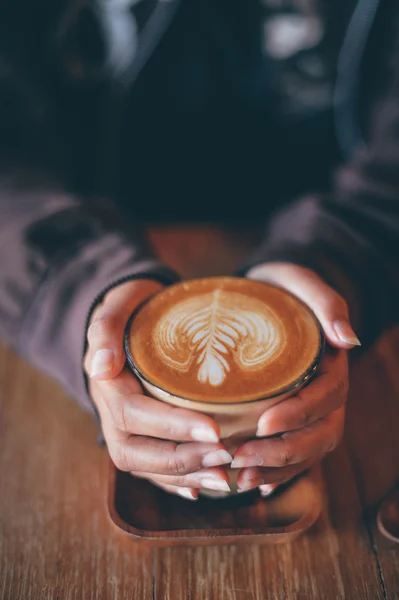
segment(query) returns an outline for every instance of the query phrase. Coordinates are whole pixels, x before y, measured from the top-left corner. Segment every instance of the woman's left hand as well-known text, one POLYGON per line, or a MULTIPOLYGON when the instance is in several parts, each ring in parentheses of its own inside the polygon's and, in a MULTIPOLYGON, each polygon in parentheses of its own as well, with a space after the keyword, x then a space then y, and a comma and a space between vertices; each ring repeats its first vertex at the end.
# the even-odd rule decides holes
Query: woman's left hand
POLYGON ((260 418, 258 424, 257 438, 242 445, 235 453, 232 468, 239 468, 238 485, 241 492, 258 487, 263 495, 269 495, 280 484, 289 480, 322 459, 329 452, 336 448, 342 437, 345 417, 345 406, 348 390, 348 370, 347 351, 360 344, 349 322, 348 309, 344 299, 311 270, 289 263, 269 263, 253 268, 249 274, 250 278, 273 283, 290 291, 308 305, 316 315, 322 326, 329 345, 317 374, 310 384, 291 397, 268 409, 260 418))

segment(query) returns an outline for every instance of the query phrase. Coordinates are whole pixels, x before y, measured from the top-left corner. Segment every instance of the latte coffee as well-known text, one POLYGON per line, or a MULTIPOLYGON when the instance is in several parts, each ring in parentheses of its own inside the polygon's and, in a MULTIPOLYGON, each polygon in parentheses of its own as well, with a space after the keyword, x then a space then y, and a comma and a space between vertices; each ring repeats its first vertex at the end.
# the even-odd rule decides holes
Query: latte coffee
POLYGON ((230 451, 234 451, 239 444, 255 435, 259 418, 266 409, 296 391, 306 383, 317 369, 323 350, 323 337, 320 326, 312 312, 294 296, 279 288, 252 280, 230 277, 210 277, 172 285, 149 299, 130 319, 125 336, 125 349, 130 366, 151 396, 174 405, 192 409, 211 415, 221 427, 221 438, 230 451))

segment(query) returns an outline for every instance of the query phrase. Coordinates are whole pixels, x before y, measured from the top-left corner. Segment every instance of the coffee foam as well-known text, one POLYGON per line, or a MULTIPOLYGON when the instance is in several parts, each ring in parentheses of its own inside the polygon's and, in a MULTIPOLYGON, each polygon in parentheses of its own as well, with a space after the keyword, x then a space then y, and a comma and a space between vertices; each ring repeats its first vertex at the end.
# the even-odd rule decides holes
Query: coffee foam
POLYGON ((243 402, 269 396, 300 380, 312 366, 320 351, 321 343, 320 329, 312 313, 296 299, 280 289, 257 282, 238 278, 208 278, 175 285, 156 295, 144 306, 133 320, 129 337, 130 354, 135 367, 144 378, 166 391, 184 398, 207 402, 243 402))
POLYGON ((283 326, 277 315, 263 302, 241 293, 215 289, 214 291, 196 296, 178 303, 164 314, 156 325, 153 336, 155 348, 161 359, 173 369, 186 373, 192 364, 197 365, 196 374, 197 380, 202 383, 217 386, 222 385, 231 370, 231 362, 234 361, 239 369, 245 372, 258 370, 264 368, 284 350, 286 339, 283 326))

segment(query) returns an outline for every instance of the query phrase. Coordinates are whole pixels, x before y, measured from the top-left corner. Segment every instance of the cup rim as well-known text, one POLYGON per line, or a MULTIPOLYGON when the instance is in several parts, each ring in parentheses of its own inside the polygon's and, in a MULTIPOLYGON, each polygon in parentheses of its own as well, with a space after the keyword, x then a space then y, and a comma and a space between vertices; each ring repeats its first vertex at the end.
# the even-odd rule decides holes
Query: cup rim
MULTIPOLYGON (((256 280, 250 280, 271 287, 276 288, 295 298, 310 313, 318 328, 320 341, 318 351, 314 359, 305 372, 291 384, 282 388, 274 393, 256 398, 233 403, 212 401, 208 402, 195 398, 186 398, 178 394, 169 391, 152 382, 148 377, 144 375, 136 365, 130 350, 130 330, 135 317, 145 305, 155 297, 171 287, 181 284, 182 282, 175 283, 168 287, 156 292, 147 298, 137 306, 130 316, 127 322, 124 333, 124 348, 128 364, 130 368, 139 379, 155 388, 161 392, 176 398, 180 402, 200 404, 204 406, 211 406, 226 407, 242 405, 249 405, 258 402, 270 400, 295 392, 298 388, 302 388, 315 373, 319 367, 324 353, 326 344, 325 335, 321 325, 315 314, 303 301, 287 290, 280 286, 256 280)), ((188 280, 184 283, 198 279, 214 279, 218 277, 202 277, 188 280)), ((233 279, 247 279, 240 277, 229 277, 233 279)))

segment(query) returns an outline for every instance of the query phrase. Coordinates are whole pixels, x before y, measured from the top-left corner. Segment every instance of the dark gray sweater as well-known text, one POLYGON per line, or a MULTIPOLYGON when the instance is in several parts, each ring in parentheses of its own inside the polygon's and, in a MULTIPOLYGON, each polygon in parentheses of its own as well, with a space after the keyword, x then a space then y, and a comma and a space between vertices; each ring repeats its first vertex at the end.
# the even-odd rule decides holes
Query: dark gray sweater
POLYGON ((151 277, 168 285, 179 276, 158 261, 144 240, 139 216, 160 211, 180 213, 179 193, 187 205, 186 180, 194 197, 197 183, 215 191, 206 209, 227 218, 235 211, 242 215, 264 214, 267 225, 264 242, 244 268, 261 261, 286 260, 314 268, 346 294, 347 285, 356 292, 361 341, 370 342, 397 320, 399 297, 399 53, 398 42, 399 6, 390 0, 360 0, 354 8, 345 1, 326 2, 317 13, 298 14, 294 7, 281 15, 257 2, 146 0, 134 2, 5 2, 0 7, 0 335, 36 366, 56 378, 85 408, 92 408, 85 389, 82 362, 86 324, 91 310, 107 289, 128 278, 151 277), (319 24, 289 56, 280 57, 273 44, 264 51, 261 31, 278 31, 282 17, 292 17, 319 24), (334 89, 336 127, 343 150, 338 167, 329 118, 334 89), (296 161, 297 173, 309 172, 300 184, 278 195, 296 161), (223 195, 217 185, 231 178, 229 193, 223 195), (283 162, 287 147, 292 160, 283 162))

